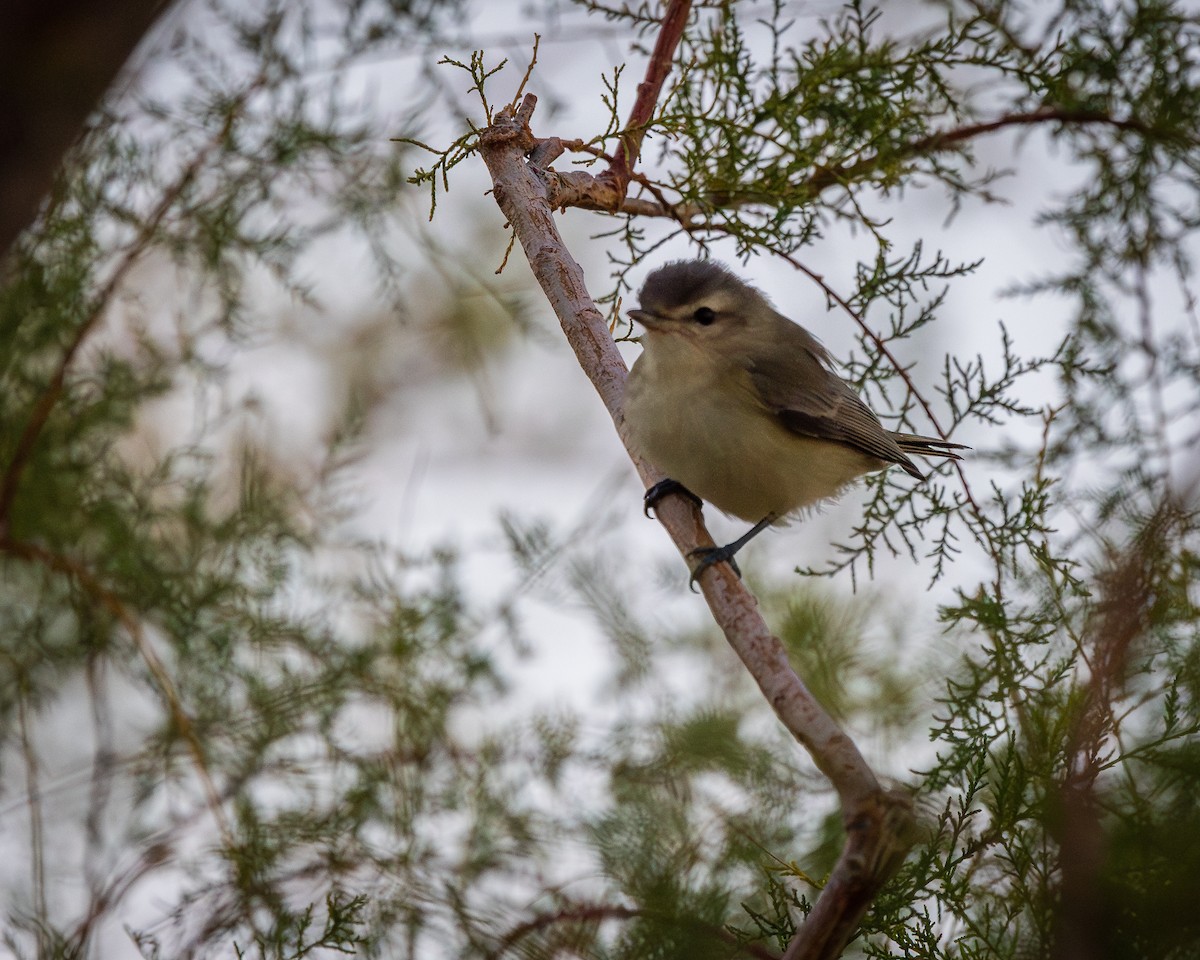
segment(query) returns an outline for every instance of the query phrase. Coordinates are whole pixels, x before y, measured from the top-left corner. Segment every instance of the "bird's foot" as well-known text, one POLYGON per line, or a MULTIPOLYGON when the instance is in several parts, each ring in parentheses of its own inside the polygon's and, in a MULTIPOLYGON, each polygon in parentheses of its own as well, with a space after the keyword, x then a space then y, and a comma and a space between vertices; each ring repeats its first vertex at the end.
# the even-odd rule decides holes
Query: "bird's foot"
POLYGON ((741 579, 741 572, 733 556, 763 530, 772 524, 778 517, 772 512, 758 522, 748 531, 736 540, 721 547, 703 547, 691 550, 687 556, 701 558, 692 570, 689 580, 689 587, 694 592, 697 579, 708 567, 721 562, 728 562, 736 575, 741 579))
POLYGON ((714 564, 725 562, 729 564, 735 574, 741 579, 741 571, 733 556, 742 544, 736 543, 720 547, 700 547, 688 552, 687 557, 692 558, 697 558, 697 562, 692 568, 689 580, 689 589, 696 593, 696 584, 702 573, 714 564))
POLYGON ((702 507, 703 501, 680 483, 670 478, 666 478, 656 483, 646 490, 643 498, 644 512, 647 517, 651 517, 651 512, 664 497, 674 494, 679 494, 691 500, 698 509, 702 507))

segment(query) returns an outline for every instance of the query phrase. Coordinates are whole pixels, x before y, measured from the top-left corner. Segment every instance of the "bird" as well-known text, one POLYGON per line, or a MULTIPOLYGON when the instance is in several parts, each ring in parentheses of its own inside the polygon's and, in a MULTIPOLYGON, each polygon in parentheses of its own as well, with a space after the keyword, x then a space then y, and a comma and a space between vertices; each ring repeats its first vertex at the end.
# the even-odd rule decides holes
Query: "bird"
POLYGON ((776 310, 764 294, 715 260, 673 261, 649 273, 639 293, 639 306, 627 314, 645 330, 639 339, 643 348, 626 381, 622 410, 632 449, 668 475, 645 492, 647 514, 666 494, 679 492, 754 525, 745 535, 722 547, 699 548, 690 585, 712 564, 728 561, 740 576, 733 555, 761 531, 798 515, 819 502, 834 498, 863 474, 898 466, 918 481, 926 478, 909 455, 960 460, 965 445, 939 438, 889 431, 835 370, 833 358, 815 336, 776 310))

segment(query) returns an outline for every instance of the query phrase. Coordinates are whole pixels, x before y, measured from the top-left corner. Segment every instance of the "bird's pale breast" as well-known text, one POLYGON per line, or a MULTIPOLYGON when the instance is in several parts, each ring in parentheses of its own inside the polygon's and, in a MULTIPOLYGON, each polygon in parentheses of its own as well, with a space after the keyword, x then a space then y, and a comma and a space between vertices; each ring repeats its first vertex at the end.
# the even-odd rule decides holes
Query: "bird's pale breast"
POLYGON ((787 429, 758 398, 746 371, 714 366, 698 356, 672 356, 673 352, 695 349, 681 338, 670 338, 638 358, 627 382, 624 412, 632 443, 644 457, 716 508, 753 523, 770 514, 782 517, 836 494, 862 473, 881 467, 882 463, 841 444, 798 436, 787 429))

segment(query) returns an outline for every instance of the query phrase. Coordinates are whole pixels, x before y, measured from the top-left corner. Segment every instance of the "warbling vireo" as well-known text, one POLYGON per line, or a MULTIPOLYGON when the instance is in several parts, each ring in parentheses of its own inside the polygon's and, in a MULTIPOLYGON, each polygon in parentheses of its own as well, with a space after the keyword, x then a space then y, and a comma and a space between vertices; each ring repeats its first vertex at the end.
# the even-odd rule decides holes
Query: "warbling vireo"
POLYGON ((716 262, 695 260, 669 263, 650 274, 639 293, 640 306, 628 315, 644 327, 643 352, 628 375, 623 412, 634 449, 670 477, 646 492, 646 508, 680 487, 724 512, 756 524, 746 535, 723 547, 699 551, 691 582, 710 564, 730 560, 741 547, 764 528, 822 500, 835 496, 860 475, 896 464, 918 480, 925 479, 908 454, 962 459, 953 452, 965 446, 930 437, 890 432, 833 369, 831 356, 813 335, 775 311, 764 295, 716 262))

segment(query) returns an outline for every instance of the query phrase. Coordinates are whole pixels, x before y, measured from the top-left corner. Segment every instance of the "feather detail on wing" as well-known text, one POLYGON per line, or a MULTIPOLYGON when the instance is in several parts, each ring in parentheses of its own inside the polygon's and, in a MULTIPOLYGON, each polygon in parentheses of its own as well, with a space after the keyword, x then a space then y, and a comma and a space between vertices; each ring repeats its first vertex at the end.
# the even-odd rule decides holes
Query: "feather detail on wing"
POLYGON ((924 474, 912 463, 907 453, 962 459, 952 451, 966 446, 934 438, 888 432, 875 415, 848 385, 831 370, 831 361, 823 346, 802 328, 780 316, 778 359, 752 362, 748 372, 759 398, 787 429, 801 436, 843 444, 885 463, 897 464, 916 479, 924 479, 924 474))
POLYGON ((940 439, 911 434, 891 433, 892 437, 903 452, 925 456, 942 457, 948 459, 962 461, 963 457, 953 451, 971 449, 969 446, 940 439))

